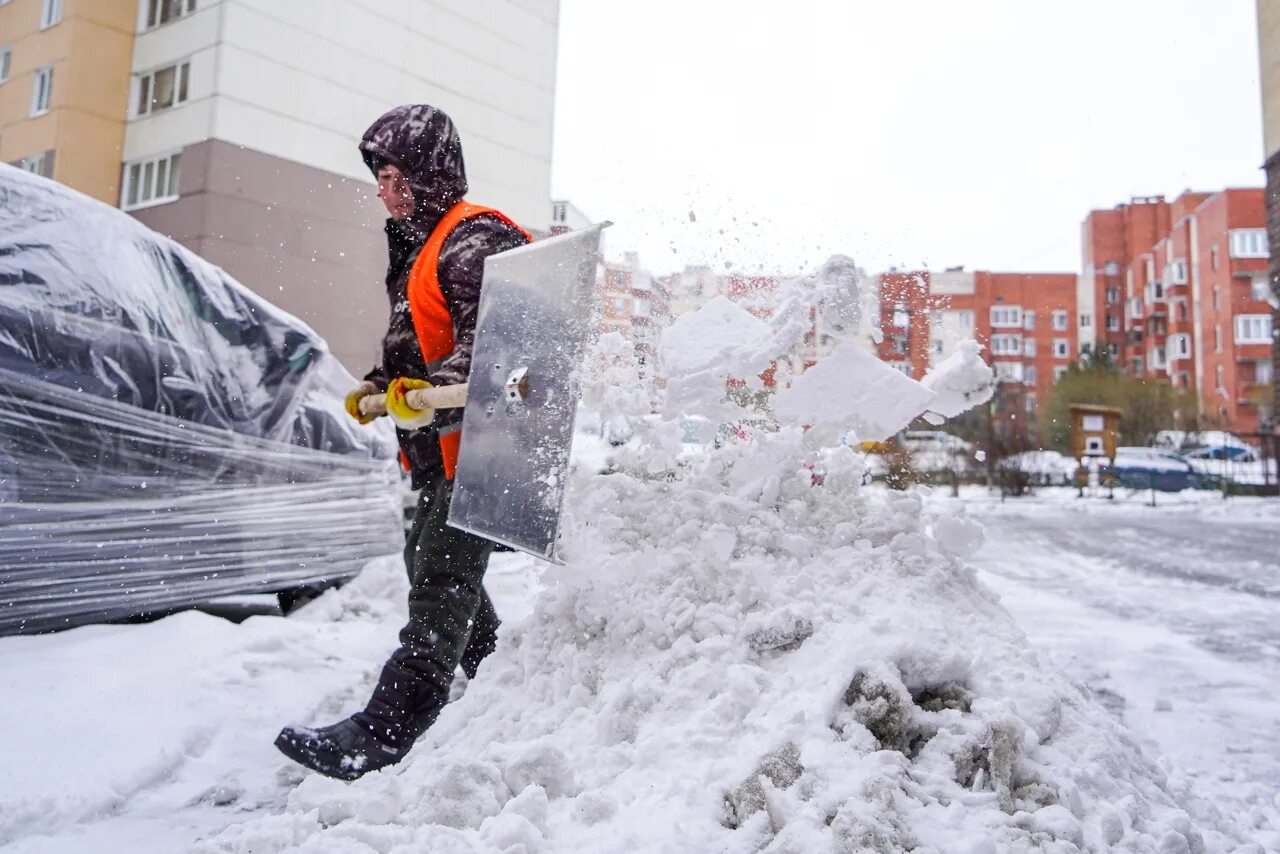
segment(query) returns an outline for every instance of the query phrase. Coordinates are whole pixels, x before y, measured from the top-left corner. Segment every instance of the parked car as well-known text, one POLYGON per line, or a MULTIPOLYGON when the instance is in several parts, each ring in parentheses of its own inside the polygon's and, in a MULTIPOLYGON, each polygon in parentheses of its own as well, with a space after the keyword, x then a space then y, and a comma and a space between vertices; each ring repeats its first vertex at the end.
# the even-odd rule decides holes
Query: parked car
POLYGON ((374 556, 399 551, 399 493, 392 431, 383 424, 360 429, 342 410, 342 395, 355 383, 308 326, 271 305, 207 262, 124 213, 49 180, 0 164, 0 529, 0 634, 40 631, 179 608, 233 594, 282 592, 330 585, 352 576, 374 556))
POLYGON ((1209 447, 1201 447, 1187 453, 1186 457, 1190 459, 1230 461, 1239 462, 1255 462, 1259 459, 1257 455, 1250 447, 1230 445, 1220 445, 1209 447))
POLYGON ((1212 478, 1201 473, 1184 457, 1176 453, 1159 448, 1129 446, 1118 448, 1113 463, 1101 465, 1100 473, 1114 475, 1119 486, 1134 489, 1152 489, 1174 492, 1190 488, 1204 488, 1212 485, 1212 478))

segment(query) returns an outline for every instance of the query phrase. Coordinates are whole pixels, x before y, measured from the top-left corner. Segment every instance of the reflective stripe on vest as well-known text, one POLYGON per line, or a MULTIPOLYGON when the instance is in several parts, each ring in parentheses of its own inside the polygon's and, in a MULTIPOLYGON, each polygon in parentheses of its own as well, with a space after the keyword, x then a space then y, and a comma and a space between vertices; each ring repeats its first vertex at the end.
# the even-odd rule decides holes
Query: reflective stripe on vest
MULTIPOLYGON (((464 200, 457 203, 447 211, 433 230, 414 263, 408 280, 407 293, 411 318, 424 360, 428 364, 439 360, 453 352, 455 345, 453 322, 438 277, 439 257, 444 244, 451 233, 462 221, 483 216, 490 216, 514 228, 532 243, 530 234, 502 213, 491 208, 468 203, 464 200)), ((441 434, 439 440, 447 479, 452 480, 456 470, 461 435, 460 428, 441 434)))

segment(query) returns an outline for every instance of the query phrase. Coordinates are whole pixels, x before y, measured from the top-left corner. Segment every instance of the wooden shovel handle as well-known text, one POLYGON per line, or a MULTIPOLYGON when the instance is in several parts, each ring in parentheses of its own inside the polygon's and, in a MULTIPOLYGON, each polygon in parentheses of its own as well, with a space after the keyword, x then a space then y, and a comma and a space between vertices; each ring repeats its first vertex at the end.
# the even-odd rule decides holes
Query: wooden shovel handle
MULTIPOLYGON (((407 392, 406 399, 409 405, 416 410, 459 408, 465 406, 468 386, 464 384, 416 389, 407 392)), ((360 399, 359 406, 361 414, 379 416, 386 413, 385 394, 367 395, 360 399)))

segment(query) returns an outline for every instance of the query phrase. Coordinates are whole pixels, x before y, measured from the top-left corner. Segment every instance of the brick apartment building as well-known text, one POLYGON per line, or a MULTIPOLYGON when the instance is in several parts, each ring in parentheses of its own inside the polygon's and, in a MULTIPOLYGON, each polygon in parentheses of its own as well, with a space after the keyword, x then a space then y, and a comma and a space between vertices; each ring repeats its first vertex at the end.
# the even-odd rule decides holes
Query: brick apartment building
POLYGON ((1000 380, 1019 393, 1028 412, 1034 412, 1072 361, 1104 349, 1116 364, 1134 376, 1165 382, 1196 393, 1201 417, 1246 434, 1258 430, 1260 404, 1273 381, 1271 308, 1268 302, 1268 246, 1263 189, 1228 189, 1212 193, 1188 192, 1171 202, 1159 197, 1136 198, 1113 209, 1092 211, 1082 224, 1082 273, 1000 273, 964 270, 891 272, 878 275, 882 340, 877 355, 917 379, 951 351, 957 341, 974 336, 982 345, 1000 380))
POLYGON ((1048 397, 1054 383, 1079 352, 1074 320, 1077 282, 1076 274, 1052 273, 998 273, 955 268, 941 272, 924 271, 887 273, 879 275, 881 340, 877 355, 917 380, 932 366, 951 354, 959 341, 973 337, 985 345, 985 355, 1002 383, 1015 387, 1029 412, 1048 397))
POLYGON ((1132 375, 1167 382, 1196 394, 1202 417, 1246 434, 1257 431, 1263 390, 1272 383, 1271 309, 1268 303, 1268 246, 1263 189, 1226 189, 1215 193, 1187 192, 1170 203, 1162 197, 1139 198, 1110 210, 1091 212, 1084 222, 1083 266, 1078 297, 1079 338, 1082 346, 1105 346, 1114 360, 1132 375))

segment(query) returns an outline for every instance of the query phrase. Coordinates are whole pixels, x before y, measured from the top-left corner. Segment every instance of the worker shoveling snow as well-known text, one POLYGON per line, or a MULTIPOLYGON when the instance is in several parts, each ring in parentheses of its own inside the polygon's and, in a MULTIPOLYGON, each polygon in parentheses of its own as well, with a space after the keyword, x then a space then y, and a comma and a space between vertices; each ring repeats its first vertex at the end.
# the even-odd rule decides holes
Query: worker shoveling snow
MULTIPOLYGON (((196 849, 207 852, 750 851, 807 852, 1202 851, 1204 842, 1128 734, 1098 705, 1041 658, 963 562, 981 542, 981 530, 962 516, 929 518, 918 496, 863 488, 862 470, 848 450, 814 447, 823 430, 791 426, 676 462, 668 423, 642 425, 607 475, 582 467, 569 482, 561 546, 566 565, 548 567, 531 617, 503 628, 500 645, 461 699, 449 705, 404 763, 349 784, 310 775, 291 793, 284 813, 229 828, 196 849)), ((930 383, 934 406, 987 396, 967 348, 930 383)), ((744 321, 719 304, 710 310, 732 329, 744 321)), ((715 363, 685 352, 691 377, 715 363)), ((739 351, 734 369, 759 367, 739 351)), ((610 394, 588 388, 588 398, 608 402, 610 394)))

